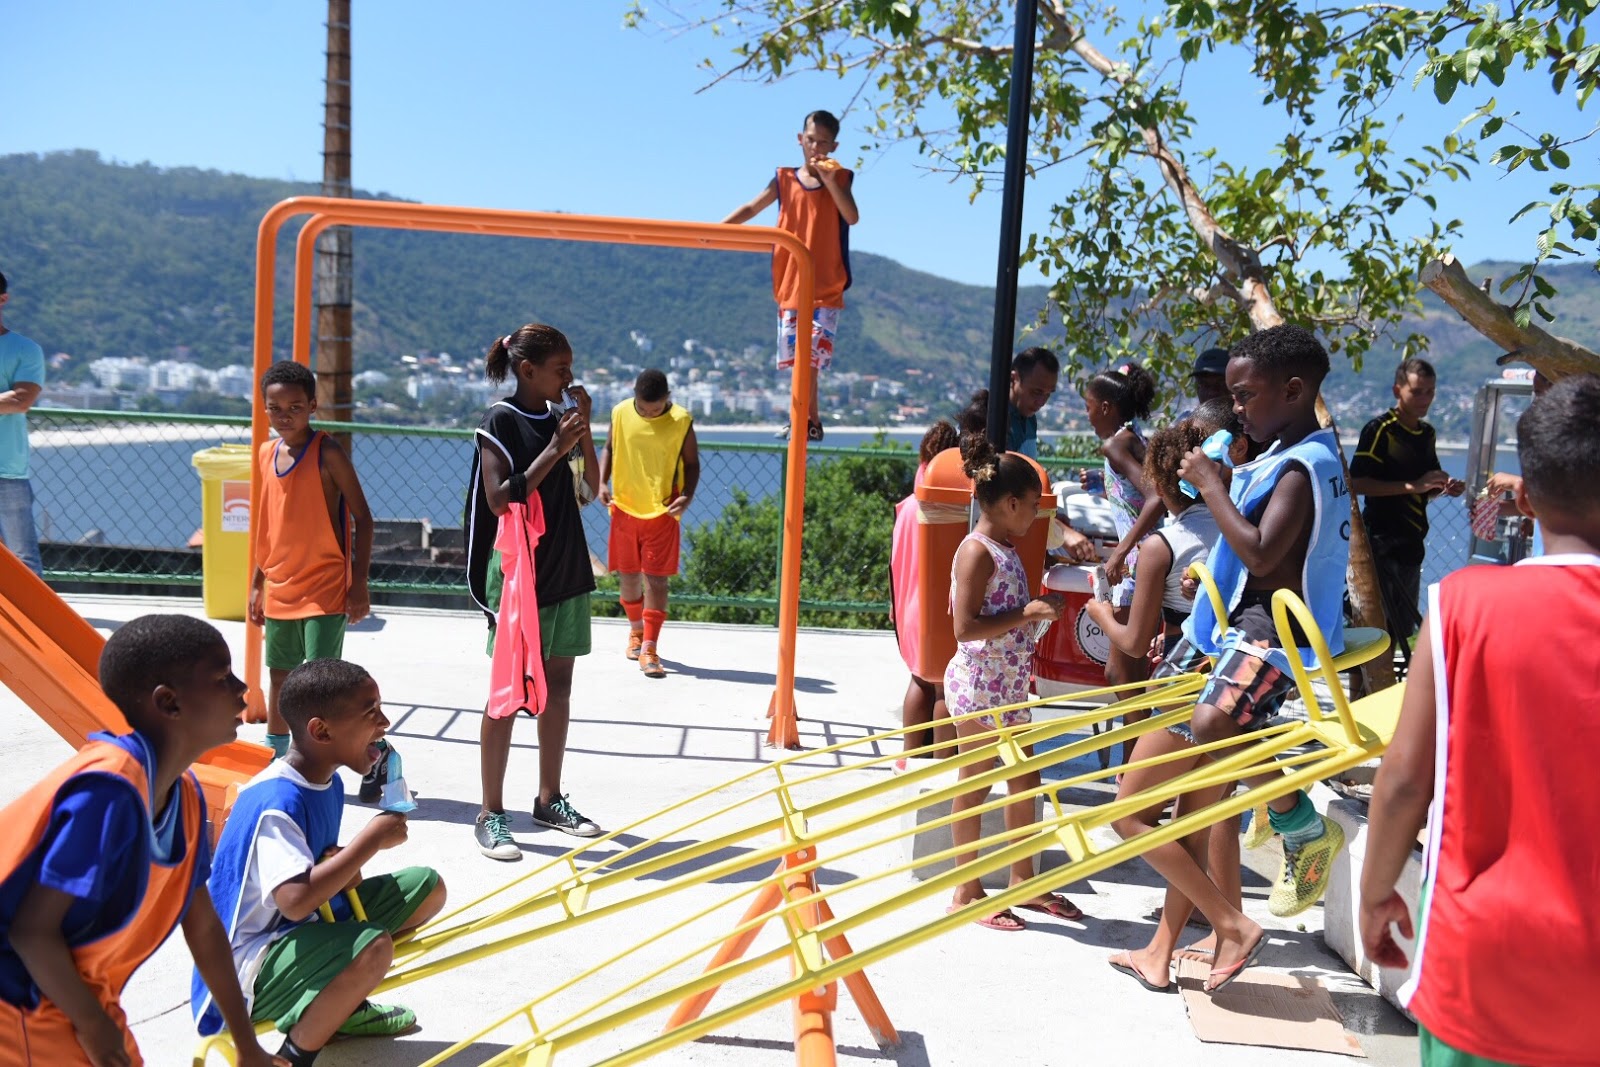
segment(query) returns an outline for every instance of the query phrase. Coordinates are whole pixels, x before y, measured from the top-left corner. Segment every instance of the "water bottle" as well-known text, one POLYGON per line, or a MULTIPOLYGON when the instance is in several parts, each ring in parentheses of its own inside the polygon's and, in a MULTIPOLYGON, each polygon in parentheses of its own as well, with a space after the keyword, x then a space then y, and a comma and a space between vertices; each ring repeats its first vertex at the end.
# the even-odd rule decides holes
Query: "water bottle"
MULTIPOLYGON (((1226 430, 1218 430, 1202 443, 1201 450, 1206 456, 1228 468, 1233 466, 1229 453, 1234 438, 1232 433, 1226 430)), ((1193 498, 1198 498, 1200 494, 1196 488, 1186 480, 1179 480, 1179 488, 1184 494, 1193 498)))

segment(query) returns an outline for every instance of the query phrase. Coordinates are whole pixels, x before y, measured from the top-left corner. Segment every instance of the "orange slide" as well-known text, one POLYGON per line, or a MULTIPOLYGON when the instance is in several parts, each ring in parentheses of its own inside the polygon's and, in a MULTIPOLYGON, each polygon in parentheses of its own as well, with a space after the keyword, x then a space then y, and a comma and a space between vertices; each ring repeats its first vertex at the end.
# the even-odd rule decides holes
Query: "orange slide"
MULTIPOLYGON (((85 744, 90 733, 100 730, 121 734, 129 730, 126 720, 101 690, 97 681, 98 661, 105 642, 98 632, 5 547, 0 545, 0 680, 75 749, 85 744)), ((214 835, 219 832, 240 786, 268 765, 272 757, 270 748, 250 742, 235 741, 209 753, 193 768, 204 790, 214 835)))

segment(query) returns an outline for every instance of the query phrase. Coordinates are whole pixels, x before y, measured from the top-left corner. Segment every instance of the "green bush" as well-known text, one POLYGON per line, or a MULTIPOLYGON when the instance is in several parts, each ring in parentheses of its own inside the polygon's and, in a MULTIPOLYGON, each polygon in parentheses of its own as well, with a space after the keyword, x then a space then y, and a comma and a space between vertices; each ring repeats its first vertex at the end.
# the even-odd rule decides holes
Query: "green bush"
MULTIPOLYGON (((889 602, 889 556, 895 504, 911 492, 914 467, 908 458, 853 455, 827 459, 811 465, 807 475, 801 601, 889 602)), ((740 490, 715 523, 687 532, 688 553, 681 589, 712 596, 775 596, 780 553, 783 505, 781 493, 753 501, 740 490)), ((774 623, 777 614, 771 609, 722 606, 686 606, 672 611, 678 618, 737 623, 774 623)), ((802 610, 802 624, 827 627, 889 628, 887 613, 831 610, 802 610)))

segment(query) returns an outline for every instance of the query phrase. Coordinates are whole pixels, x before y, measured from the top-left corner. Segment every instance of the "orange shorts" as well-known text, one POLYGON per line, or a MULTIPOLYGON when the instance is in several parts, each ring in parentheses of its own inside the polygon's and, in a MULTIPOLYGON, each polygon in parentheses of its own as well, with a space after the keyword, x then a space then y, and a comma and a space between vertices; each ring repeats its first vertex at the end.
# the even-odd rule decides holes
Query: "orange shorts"
POLYGON ((612 573, 641 573, 652 576, 671 577, 678 574, 681 525, 677 517, 667 513, 651 519, 640 519, 613 505, 610 509, 610 530, 608 544, 608 566, 612 573))

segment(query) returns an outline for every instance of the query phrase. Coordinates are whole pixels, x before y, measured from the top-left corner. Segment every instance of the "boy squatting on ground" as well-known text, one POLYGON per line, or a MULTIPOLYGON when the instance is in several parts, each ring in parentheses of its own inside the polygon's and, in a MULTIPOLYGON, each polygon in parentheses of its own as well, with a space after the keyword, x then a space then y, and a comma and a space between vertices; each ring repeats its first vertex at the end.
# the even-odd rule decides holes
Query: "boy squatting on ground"
POLYGON ((264 627, 266 664, 270 678, 267 742, 281 758, 289 745, 289 730, 278 708, 279 693, 288 672, 304 661, 341 657, 346 623, 360 622, 370 611, 368 580, 373 534, 371 514, 351 460, 336 439, 309 426, 317 407, 315 376, 298 362, 280 361, 269 367, 261 381, 264 410, 279 439, 264 442, 256 458, 262 487, 260 514, 254 517, 252 577, 248 611, 252 622, 264 627))
MULTIPOLYGON (((853 197, 853 173, 829 156, 836 149, 840 123, 830 112, 817 110, 807 115, 797 139, 803 153, 803 166, 779 168, 760 194, 721 220, 725 223, 740 224, 750 220, 776 201, 779 206, 778 227, 797 236, 811 254, 814 270, 811 346, 812 376, 808 400, 807 440, 818 441, 824 437, 818 399, 818 374, 831 366, 839 317, 852 279, 849 258, 849 227, 859 223, 859 211, 853 197)), ((789 251, 775 247, 772 264, 774 298, 778 306, 778 370, 794 366, 799 308, 799 269, 789 251)))
POLYGON ((690 413, 671 401, 668 379, 659 369, 642 370, 635 383, 635 396, 613 408, 607 442, 600 456, 599 498, 611 514, 607 564, 619 576, 620 602, 630 622, 627 658, 638 660, 642 674, 654 678, 666 677, 656 646, 667 612, 670 578, 678 573, 682 516, 692 500, 699 478, 698 447, 690 413))
MULTIPOLYGON (((1189 726, 1141 735, 1132 757, 1137 762, 1262 728, 1272 719, 1294 686, 1287 656, 1298 652, 1280 647, 1270 608, 1272 592, 1283 587, 1301 594, 1334 654, 1343 650, 1343 599, 1348 552, 1347 493, 1333 430, 1319 428, 1314 401, 1329 367, 1327 353, 1308 330, 1286 324, 1255 333, 1233 348, 1225 376, 1242 429, 1253 441, 1276 443, 1256 461, 1233 471, 1230 490, 1222 467, 1197 448, 1190 452, 1178 471, 1206 500, 1222 536, 1207 560, 1230 610, 1221 639, 1209 598, 1200 598, 1184 627, 1184 635, 1156 672, 1157 677, 1211 668, 1189 726)), ((1207 832, 1154 848, 1144 856, 1170 883, 1160 923, 1147 947, 1112 957, 1110 963, 1155 992, 1176 990, 1167 972, 1181 932, 1194 906, 1211 922, 1216 937, 1207 991, 1216 991, 1235 979, 1266 946, 1265 932, 1226 897, 1205 867, 1207 832)), ((1269 803, 1271 825, 1284 838, 1285 868, 1269 899, 1269 910, 1276 916, 1292 916, 1312 906, 1324 891, 1344 835, 1337 825, 1318 814, 1303 791, 1269 803)), ((1201 756, 1127 772, 1118 797, 1132 796, 1196 766, 1201 756)), ((1116 829, 1125 839, 1152 829, 1162 814, 1159 807, 1117 821, 1116 829)), ((1205 790, 1178 798, 1176 816, 1218 800, 1221 790, 1205 790)))
POLYGON ((1599 806, 1591 780, 1600 734, 1600 494, 1600 377, 1575 375, 1557 383, 1520 418, 1516 432, 1523 480, 1516 502, 1543 525, 1547 554, 1507 567, 1462 568, 1431 587, 1397 727, 1375 781, 1361 892, 1360 925, 1365 953, 1382 967, 1403 968, 1408 962, 1390 929, 1413 936, 1412 916, 1395 885, 1425 822, 1429 829, 1413 969, 1399 996, 1418 1021, 1424 1067, 1473 1067, 1504 1063, 1589 1064, 1596 1062, 1594 998, 1600 987, 1600 932, 1593 901, 1600 861, 1599 806))
POLYGON ((213 626, 186 616, 150 614, 125 623, 107 640, 99 665, 101 687, 133 729, 120 737, 97 732, 77 754, 0 812, 0 823, 10 829, 0 843, 0 1065, 7 1067, 129 1067, 143 1062, 119 1002, 128 979, 156 951, 179 922, 197 967, 216 986, 219 1015, 234 1037, 241 1063, 257 1067, 275 1062, 258 1045, 228 954, 227 938, 205 884, 211 861, 209 829, 199 783, 185 768, 207 751, 234 740, 244 707, 245 684, 233 674, 228 647, 213 626))
MULTIPOLYGON (((440 912, 446 890, 436 870, 408 867, 392 874, 362 878, 361 867, 381 851, 404 843, 408 832, 405 815, 381 811, 342 848, 337 845, 346 791, 336 771, 341 766, 360 776, 369 772, 381 755, 377 743, 388 727, 377 683, 362 667, 340 660, 321 659, 302 664, 289 674, 282 687, 281 708, 293 736, 288 753, 259 774, 241 791, 219 841, 209 887, 223 914, 240 987, 250 991, 250 1019, 273 1022, 286 1036, 278 1055, 292 1067, 308 1067, 333 1035, 395 1035, 411 1028, 417 1019, 408 1008, 375 1005, 365 999, 386 975, 393 956, 393 935, 413 929, 440 912), (369 919, 355 920, 343 893, 354 889, 369 919), (322 921, 317 910, 330 903, 336 921, 322 921)), ((192 1006, 201 1034, 216 1033, 220 1022, 208 978, 197 969, 192 984, 192 1006)))

